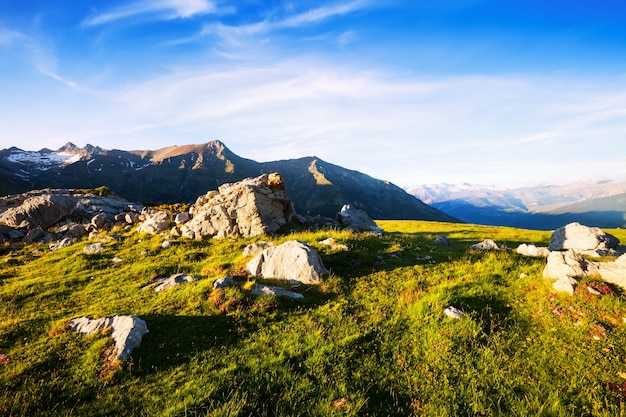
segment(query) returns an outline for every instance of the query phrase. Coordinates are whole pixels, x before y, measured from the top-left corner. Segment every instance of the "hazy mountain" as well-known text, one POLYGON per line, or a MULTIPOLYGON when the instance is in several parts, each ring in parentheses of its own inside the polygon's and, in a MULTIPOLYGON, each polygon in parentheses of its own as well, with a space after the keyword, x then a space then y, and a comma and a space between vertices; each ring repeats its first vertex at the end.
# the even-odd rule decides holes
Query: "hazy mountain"
POLYGON ((298 213, 334 217, 343 204, 351 204, 368 212, 375 219, 415 219, 451 221, 455 219, 425 204, 399 187, 387 182, 375 179, 365 174, 328 163, 316 157, 311 157, 262 163, 239 157, 218 140, 204 144, 166 147, 162 149, 133 151, 107 150, 89 145, 81 149, 70 143, 55 151, 45 149, 35 152, 13 148, 0 150, 0 194, 5 195, 43 188, 91 188, 105 185, 121 196, 130 200, 156 203, 193 202, 198 196, 223 184, 271 172, 279 172, 284 178, 288 195, 298 213))
POLYGON ((550 230, 573 221, 577 221, 590 226, 605 227, 624 227, 626 223, 626 181, 589 181, 562 185, 554 185, 506 189, 468 184, 441 184, 407 187, 407 191, 423 201, 458 219, 471 223, 521 227, 550 230))

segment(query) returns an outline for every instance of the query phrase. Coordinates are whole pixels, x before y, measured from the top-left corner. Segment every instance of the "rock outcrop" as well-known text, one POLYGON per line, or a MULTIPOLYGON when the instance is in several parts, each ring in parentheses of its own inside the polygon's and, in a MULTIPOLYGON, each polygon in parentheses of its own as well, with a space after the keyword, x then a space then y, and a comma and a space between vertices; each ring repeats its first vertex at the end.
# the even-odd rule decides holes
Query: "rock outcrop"
POLYGON ((313 284, 317 283, 330 272, 324 267, 321 257, 315 250, 305 243, 299 241, 293 240, 284 243, 280 245, 266 248, 258 255, 247 264, 247 269, 252 275, 264 278, 273 278, 285 280, 296 283, 313 284))
POLYGON ((112 330, 111 336, 114 342, 114 348, 111 357, 119 359, 127 359, 133 350, 141 344, 142 338, 149 331, 146 322, 138 317, 126 315, 95 319, 90 319, 86 317, 80 317, 71 320, 69 324, 70 330, 77 331, 86 334, 90 334, 100 330, 111 328, 112 330))
MULTIPOLYGON (((30 191, 22 194, 0 197, 0 224, 3 228, 0 233, 8 227, 12 230, 21 230, 26 232, 38 229, 45 231, 54 226, 61 226, 59 229, 60 239, 64 237, 81 237, 86 234, 87 229, 102 229, 115 222, 115 218, 119 213, 135 211, 138 205, 115 197, 105 197, 88 193, 81 193, 68 189, 45 189, 30 191), (74 225, 78 223, 86 223, 86 226, 78 225, 71 231, 71 235, 62 236, 69 232, 67 223, 74 225)), ((37 241, 31 234, 29 242, 37 241)), ((41 240, 45 240, 45 236, 40 234, 41 240)))
POLYGON ((516 250, 517 253, 525 256, 534 257, 548 257, 551 251, 546 247, 539 247, 534 244, 528 244, 524 243, 520 244, 516 250))
POLYGON ((571 249, 567 251, 552 251, 548 257, 546 266, 543 272, 543 277, 554 280, 553 286, 554 290, 563 291, 573 295, 578 278, 592 276, 598 276, 605 282, 616 285, 626 290, 626 255, 622 255, 614 261, 596 262, 588 260, 574 250, 571 249))
POLYGON ((206 195, 200 196, 190 210, 192 219, 180 228, 182 236, 192 239, 200 239, 214 236, 220 238, 228 236, 240 236, 247 237, 260 235, 277 230, 289 221, 293 212, 292 204, 287 197, 281 177, 277 174, 265 174, 255 178, 248 178, 233 184, 225 184, 219 187, 218 191, 209 191, 206 195))
POLYGON ((377 226, 377 225, 374 221, 364 210, 358 209, 350 205, 344 205, 336 216, 337 220, 340 224, 348 226, 349 229, 356 231, 371 231, 378 234, 382 234, 383 229, 377 226))
POLYGON ((618 247, 620 241, 615 237, 607 233, 596 227, 590 227, 574 222, 557 229, 553 233, 548 247, 550 251, 555 251, 572 249, 578 252, 593 255, 597 255, 610 254, 610 251, 618 247))

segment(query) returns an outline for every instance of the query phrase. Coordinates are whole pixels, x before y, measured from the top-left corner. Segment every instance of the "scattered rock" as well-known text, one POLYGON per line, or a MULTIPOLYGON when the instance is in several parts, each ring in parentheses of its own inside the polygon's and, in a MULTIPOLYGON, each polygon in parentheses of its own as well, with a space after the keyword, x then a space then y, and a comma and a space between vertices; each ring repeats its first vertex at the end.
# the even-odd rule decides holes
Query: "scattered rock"
POLYGON ((550 251, 556 251, 572 249, 578 252, 590 252, 590 254, 594 252, 600 255, 607 251, 614 250, 620 243, 618 239, 612 235, 606 233, 599 228, 585 226, 579 223, 574 222, 555 230, 551 236, 550 243, 548 247, 550 251))
POLYGON ((250 244, 245 247, 243 251, 243 257, 248 257, 255 256, 259 254, 266 248, 270 246, 273 246, 273 243, 264 241, 261 241, 261 242, 250 244))
POLYGON ((451 245, 451 241, 445 236, 441 235, 434 239, 433 243, 439 245, 451 245))
POLYGON ((174 218, 174 222, 178 225, 183 224, 187 222, 191 219, 189 212, 181 212, 183 213, 178 213, 174 218))
POLYGON ((497 250, 501 249, 500 245, 499 245, 492 240, 490 239, 486 239, 481 242, 474 244, 470 246, 470 249, 481 250, 497 250))
POLYGON ((219 187, 217 191, 209 191, 205 196, 200 196, 190 210, 193 218, 180 228, 182 236, 192 239, 200 239, 213 236, 220 238, 228 236, 237 236, 250 237, 276 231, 290 220, 293 210, 292 205, 286 195, 282 181, 277 181, 278 175, 272 176, 273 180, 269 181, 270 175, 264 175, 254 178, 248 178, 233 184, 225 184, 219 187))
POLYGON ((87 230, 83 225, 72 222, 67 224, 60 227, 58 231, 63 237, 67 237, 79 239, 87 234, 87 230))
POLYGON ((214 289, 222 288, 231 287, 236 285, 236 281, 230 277, 223 277, 214 281, 212 285, 214 289))
POLYGON ((251 294, 256 295, 265 295, 279 297, 286 297, 294 299, 301 299, 305 297, 302 294, 290 291, 280 287, 263 285, 261 284, 255 284, 253 288, 250 291, 251 294))
POLYGON ((161 284, 154 288, 154 292, 159 292, 170 289, 181 284, 185 283, 189 283, 198 279, 196 277, 180 273, 171 276, 161 282, 161 284))
POLYGON ((350 205, 344 205, 336 216, 337 220, 340 224, 347 225, 349 229, 357 231, 371 231, 377 234, 383 234, 383 229, 377 226, 373 219, 363 210, 355 208, 350 205))
POLYGON ((453 306, 448 306, 444 311, 445 315, 449 317, 454 319, 458 319, 462 318, 465 314, 464 312, 453 306))
POLYGON ((100 253, 103 249, 103 244, 99 242, 91 244, 90 244, 86 246, 83 250, 83 253, 88 254, 95 254, 100 253))
POLYGON ((165 249, 169 248, 171 246, 171 242, 168 240, 164 240, 161 245, 162 248, 165 249))
POLYGON ((522 243, 524 244, 520 244, 516 250, 516 252, 522 255, 532 257, 548 257, 551 251, 546 247, 539 247, 534 244, 528 244, 522 243))
POLYGON ((349 250, 347 245, 343 244, 339 244, 334 238, 330 237, 328 238, 318 242, 320 244, 324 245, 329 246, 331 250, 336 250, 347 251, 349 250))
POLYGON ((28 232, 24 238, 24 240, 23 240, 26 244, 30 244, 38 241, 43 239, 46 235, 46 233, 41 227, 37 226, 37 227, 30 230, 28 232))
POLYGON ((143 335, 149 332, 146 322, 138 317, 125 315, 127 316, 116 316, 108 318, 92 319, 85 317, 81 317, 70 320, 69 329, 86 334, 91 334, 102 329, 112 328, 111 336, 115 344, 112 356, 118 359, 127 359, 134 348, 138 347, 141 343, 143 335))
POLYGON ((64 247, 65 247, 69 246, 75 242, 75 239, 70 238, 68 237, 69 238, 64 238, 59 241, 55 243, 51 243, 49 244, 49 248, 51 251, 55 251, 64 247))
POLYGON ((600 291, 599 291, 594 288, 590 286, 586 286, 587 289, 589 293, 596 296, 600 296, 601 295, 600 291))
POLYGON ((107 214, 105 213, 99 213, 97 214, 91 218, 90 225, 94 227, 97 230, 101 230, 105 227, 107 220, 107 214))
POLYGON ((264 278, 273 278, 308 284, 315 284, 324 276, 330 273, 323 265, 321 257, 315 250, 305 243, 296 240, 292 240, 277 246, 271 247, 265 249, 247 264, 247 269, 252 275, 264 278))
POLYGON ((123 262, 123 259, 117 256, 112 259, 112 262, 116 263, 120 263, 123 262))
POLYGON ((141 223, 137 229, 139 233, 157 234, 166 230, 170 228, 169 216, 167 212, 160 211, 153 209, 144 208, 141 215, 146 219, 141 223))

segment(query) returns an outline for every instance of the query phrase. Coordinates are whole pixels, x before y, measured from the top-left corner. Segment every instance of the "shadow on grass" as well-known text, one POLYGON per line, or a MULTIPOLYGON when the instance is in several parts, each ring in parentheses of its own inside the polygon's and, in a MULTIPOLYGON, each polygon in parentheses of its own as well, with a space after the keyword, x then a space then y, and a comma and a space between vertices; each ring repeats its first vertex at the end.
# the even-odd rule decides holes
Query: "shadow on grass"
POLYGON ((142 316, 149 328, 149 333, 144 336, 140 347, 134 351, 132 357, 135 362, 133 373, 137 375, 141 375, 153 373, 155 369, 169 369, 189 362, 190 358, 203 351, 223 347, 235 346, 241 339, 241 328, 234 318, 226 315, 217 314, 209 316, 188 316, 150 315, 142 316))

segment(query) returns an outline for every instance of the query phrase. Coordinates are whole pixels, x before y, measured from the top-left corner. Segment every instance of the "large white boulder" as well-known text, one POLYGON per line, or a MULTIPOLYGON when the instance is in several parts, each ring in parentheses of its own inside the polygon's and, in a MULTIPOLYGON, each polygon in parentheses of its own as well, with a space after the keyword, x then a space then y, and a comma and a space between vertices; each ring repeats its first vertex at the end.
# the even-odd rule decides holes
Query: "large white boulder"
POLYGON ((324 266, 321 257, 315 250, 305 243, 296 240, 292 240, 277 246, 269 247, 264 250, 247 264, 247 269, 252 275, 264 278, 272 278, 307 284, 314 284, 320 281, 323 276, 330 273, 324 266))

